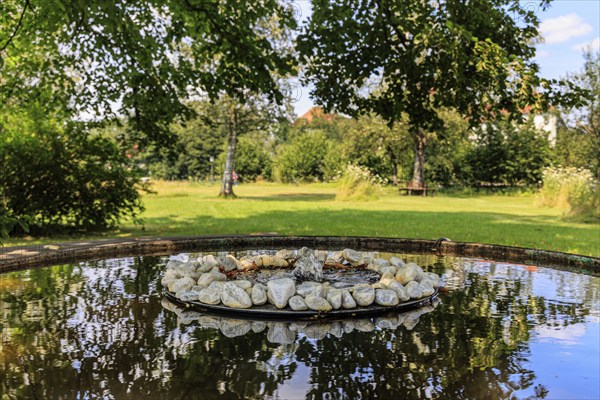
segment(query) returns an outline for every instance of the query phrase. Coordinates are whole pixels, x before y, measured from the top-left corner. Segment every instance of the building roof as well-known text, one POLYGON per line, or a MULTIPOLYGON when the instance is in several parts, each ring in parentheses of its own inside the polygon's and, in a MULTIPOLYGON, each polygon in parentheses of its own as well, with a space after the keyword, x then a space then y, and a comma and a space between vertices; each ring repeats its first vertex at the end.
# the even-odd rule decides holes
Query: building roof
POLYGON ((312 123, 314 119, 329 122, 331 122, 338 117, 337 114, 331 114, 325 113, 323 107, 313 107, 299 117, 295 122, 295 124, 303 123, 308 124, 312 123))

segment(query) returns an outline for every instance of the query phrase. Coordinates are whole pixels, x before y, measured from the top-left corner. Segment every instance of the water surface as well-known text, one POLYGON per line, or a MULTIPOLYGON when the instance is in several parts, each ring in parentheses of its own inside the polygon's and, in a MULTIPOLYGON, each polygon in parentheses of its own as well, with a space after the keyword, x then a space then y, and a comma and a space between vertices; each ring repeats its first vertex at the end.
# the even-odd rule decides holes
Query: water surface
POLYGON ((412 313, 391 315, 360 321, 338 321, 313 325, 241 321, 186 312, 165 301, 159 282, 168 257, 136 257, 49 267, 0 275, 0 399, 71 399, 75 398, 156 399, 328 398, 563 399, 600 399, 600 278, 544 268, 458 258, 399 255, 423 265, 425 270, 440 273, 449 292, 440 296, 438 304, 412 313))

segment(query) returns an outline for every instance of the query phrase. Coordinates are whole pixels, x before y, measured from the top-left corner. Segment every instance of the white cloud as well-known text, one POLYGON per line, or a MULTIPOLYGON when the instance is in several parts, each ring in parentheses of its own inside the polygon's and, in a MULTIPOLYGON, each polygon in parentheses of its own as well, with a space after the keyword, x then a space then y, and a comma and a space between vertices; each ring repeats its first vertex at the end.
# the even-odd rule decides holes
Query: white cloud
POLYGON ((572 12, 571 14, 565 15, 555 18, 549 18, 544 20, 540 25, 540 31, 545 40, 545 44, 557 44, 564 43, 573 38, 586 35, 592 32, 593 30, 592 26, 584 21, 580 16, 572 12))
POLYGON ((600 51, 600 37, 596 38, 591 41, 586 42, 577 44, 571 47, 575 50, 580 51, 588 50, 587 49, 590 45, 593 51, 600 51))
POLYGON ((541 58, 546 58, 550 56, 550 52, 546 50, 536 50, 536 58, 540 59, 541 58))

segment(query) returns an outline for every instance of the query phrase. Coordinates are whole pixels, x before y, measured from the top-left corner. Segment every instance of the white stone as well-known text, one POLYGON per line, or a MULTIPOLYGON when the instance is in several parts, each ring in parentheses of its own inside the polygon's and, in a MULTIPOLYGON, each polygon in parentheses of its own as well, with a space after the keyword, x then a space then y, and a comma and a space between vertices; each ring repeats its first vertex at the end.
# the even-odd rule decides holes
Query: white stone
POLYGON ((372 332, 375 328, 375 326, 373 322, 369 319, 360 319, 355 322, 354 327, 357 330, 363 332, 372 332))
POLYGON ((315 253, 315 255, 318 261, 322 264, 327 260, 328 256, 328 255, 327 251, 321 250, 316 250, 315 253))
POLYGON ((343 289, 342 294, 342 307, 345 309, 352 309, 356 307, 357 306, 356 302, 349 291, 343 289))
POLYGON ((220 317, 218 317, 210 315, 203 314, 199 316, 197 320, 201 327, 205 328, 218 329, 220 328, 221 321, 220 317))
POLYGON ((262 305, 266 303, 267 301, 267 287, 261 284, 257 284, 252 287, 252 292, 251 296, 252 302, 255 305, 262 305))
POLYGON ((433 295, 433 294, 435 291, 433 287, 434 286, 427 285, 423 285, 423 282, 429 282, 431 281, 423 281, 420 283, 419 284, 419 289, 420 289, 422 293, 421 297, 425 297, 433 295))
POLYGON ((398 272, 397 272, 395 277, 397 281, 404 285, 411 281, 413 281, 424 271, 414 263, 410 263, 402 267, 398 268, 398 272))
POLYGON ((405 287, 397 281, 391 282, 387 289, 392 290, 396 292, 396 294, 401 302, 407 301, 411 298, 410 297, 405 287))
POLYGON ((411 299, 418 299, 422 297, 423 297, 423 291, 422 289, 416 281, 409 281, 405 286, 406 290, 411 299))
POLYGON ((269 255, 262 255, 260 256, 261 262, 263 267, 282 268, 286 268, 290 265, 289 264, 287 260, 281 257, 269 255))
POLYGON ((185 292, 180 292, 176 295, 182 301, 197 301, 199 297, 199 293, 194 291, 183 291, 185 292))
POLYGON ((202 256, 197 259, 200 264, 196 269, 200 272, 207 272, 220 265, 220 261, 213 255, 205 255, 207 256, 202 256))
POLYGON ((361 261, 363 257, 361 253, 352 249, 344 249, 342 252, 342 257, 348 262, 352 265, 357 265, 361 261))
POLYGON ((216 305, 220 303, 221 301, 220 296, 220 291, 216 288, 210 288, 210 287, 204 289, 200 291, 198 299, 201 303, 212 305, 216 305))
POLYGON ((358 305, 365 307, 370 305, 374 302, 375 296, 375 290, 370 287, 355 287, 353 294, 353 297, 358 305))
POLYGON ((186 291, 190 290, 195 284, 194 280, 192 278, 188 277, 184 277, 170 282, 168 288, 170 292, 174 293, 186 291))
POLYGON ((327 300, 320 296, 312 295, 313 294, 306 296, 305 300, 306 306, 312 310, 328 312, 332 310, 332 306, 327 300))
POLYGON ((342 263, 344 261, 343 252, 341 251, 335 251, 330 257, 338 263, 342 263))
POLYGON ((293 275, 298 279, 309 280, 322 281, 322 269, 323 265, 320 263, 312 250, 304 247, 299 252, 300 257, 296 261, 294 265, 293 275))
POLYGON ((308 308, 304 300, 301 296, 297 295, 290 297, 289 304, 290 308, 295 311, 300 311, 307 310, 308 308))
POLYGON ((178 279, 183 278, 182 277, 178 272, 173 269, 167 269, 165 273, 161 280, 161 285, 166 288, 168 288, 170 282, 174 281, 178 279))
POLYGON ((281 279, 272 280, 267 283, 267 296, 270 302, 278 308, 282 308, 286 307, 288 301, 295 293, 295 284, 293 280, 289 278, 283 278, 281 279))
POLYGON ((252 283, 250 281, 246 280, 232 280, 234 281, 230 281, 239 287, 245 290, 252 287, 252 283))
POLYGON ((302 333, 304 333, 307 337, 312 339, 321 340, 325 338, 330 329, 330 324, 323 322, 318 322, 320 323, 315 323, 307 325, 304 329, 302 333))
POLYGON ((399 304, 399 300, 396 292, 392 290, 379 289, 375 291, 375 303, 382 306, 395 306, 399 304))
POLYGON ((388 267, 383 267, 379 268, 379 273, 383 275, 385 274, 389 274, 393 276, 397 273, 397 267, 393 266, 386 266, 388 267))
POLYGON ((328 291, 326 299, 331 304, 332 308, 336 310, 341 308, 342 306, 342 291, 338 289, 333 289, 333 288, 328 291))
POLYGON ((239 260, 240 262, 238 269, 243 270, 247 270, 254 267, 258 267, 258 268, 262 267, 262 259, 258 256, 244 256, 239 260))
POLYGON ((198 280, 197 284, 201 286, 209 286, 212 282, 217 281, 226 281, 227 279, 226 275, 223 274, 219 272, 212 271, 207 273, 203 273, 198 280))
POLYGON ((220 331, 227 337, 231 338, 246 335, 252 328, 252 322, 244 320, 240 320, 227 318, 223 318, 220 325, 220 331))
POLYGON ((286 249, 281 249, 276 252, 275 256, 282 258, 288 261, 291 260, 295 259, 297 257, 294 252, 294 251, 286 249))
POLYGON ((321 284, 317 282, 311 281, 306 281, 299 284, 296 288, 296 293, 304 297, 314 291, 317 287, 321 286, 321 284))
POLYGON ((261 332, 267 327, 267 323, 263 321, 253 321, 252 324, 252 331, 256 333, 260 333, 261 332))
POLYGON ((252 307, 252 301, 250 297, 245 290, 236 285, 232 282, 226 282, 221 289, 221 302, 225 305, 232 308, 237 308, 244 309, 252 307))
POLYGON ((391 282, 395 280, 395 279, 394 275, 388 273, 384 273, 381 277, 379 282, 386 286, 387 287, 391 282))
POLYGON ((290 330, 287 324, 283 323, 273 323, 268 325, 269 329, 267 333, 267 340, 272 343, 281 344, 289 344, 294 343, 295 339, 295 333, 290 330))
POLYGON ((230 255, 225 256, 227 257, 221 258, 220 262, 225 272, 229 272, 235 270, 240 266, 240 263, 234 256, 230 255))
POLYGON ((433 282, 434 282, 434 287, 439 285, 441 279, 439 275, 436 274, 431 272, 427 272, 426 274, 425 272, 426 277, 433 282))
POLYGON ((394 256, 395 257, 391 257, 389 261, 391 265, 395 266, 399 268, 403 267, 405 264, 403 260, 399 258, 394 256))
POLYGON ((177 269, 175 268, 181 265, 185 263, 179 260, 169 260, 166 265, 166 269, 177 269))
POLYGON ((341 338, 343 335, 343 330, 342 325, 339 321, 335 321, 330 324, 330 325, 328 333, 337 338, 341 338))

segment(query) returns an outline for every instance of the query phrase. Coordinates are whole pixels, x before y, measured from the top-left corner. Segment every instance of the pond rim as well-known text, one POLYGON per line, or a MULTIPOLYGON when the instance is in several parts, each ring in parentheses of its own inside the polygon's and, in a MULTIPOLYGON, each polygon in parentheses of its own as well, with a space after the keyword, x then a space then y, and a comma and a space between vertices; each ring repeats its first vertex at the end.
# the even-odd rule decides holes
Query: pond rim
POLYGON ((318 249, 339 250, 346 248, 364 251, 383 251, 393 253, 402 253, 473 258, 546 267, 591 275, 600 276, 600 258, 554 251, 500 245, 462 242, 384 237, 343 236, 290 236, 265 234, 267 235, 224 235, 169 237, 148 237, 121 239, 107 239, 40 245, 0 247, 0 273, 71 262, 88 261, 136 256, 161 256, 184 252, 192 252, 272 249, 309 247, 318 249))

